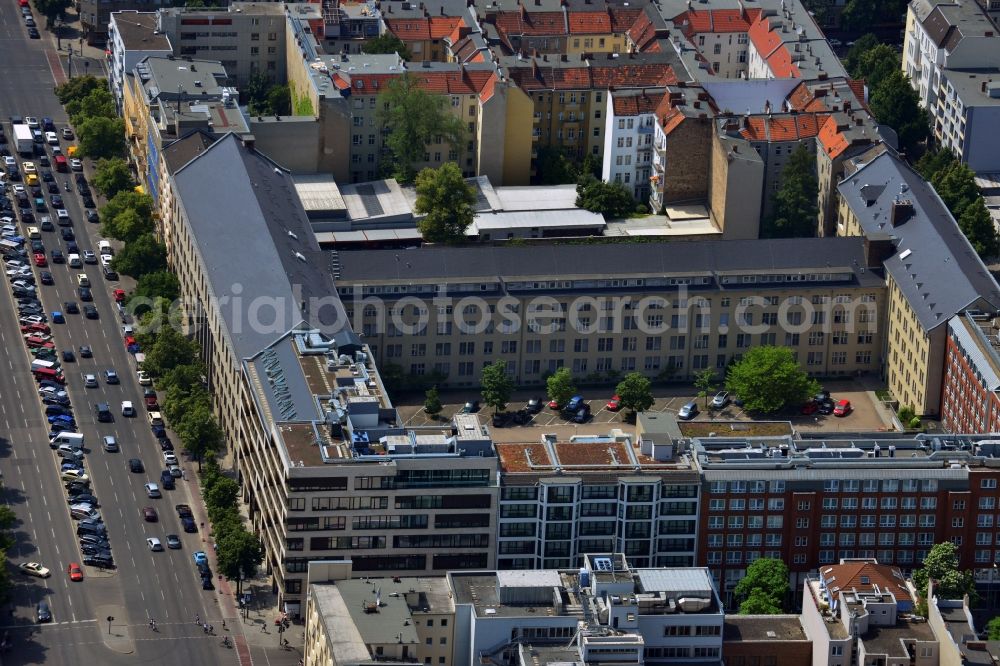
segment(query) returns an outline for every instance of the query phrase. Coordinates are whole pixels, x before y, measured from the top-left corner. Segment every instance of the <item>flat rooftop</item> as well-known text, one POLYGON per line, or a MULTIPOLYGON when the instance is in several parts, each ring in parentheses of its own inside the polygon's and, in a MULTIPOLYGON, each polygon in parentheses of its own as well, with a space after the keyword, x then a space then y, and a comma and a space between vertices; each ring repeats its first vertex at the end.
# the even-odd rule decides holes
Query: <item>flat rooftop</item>
POLYGON ((498 582, 504 574, 513 573, 525 575, 534 574, 540 579, 539 585, 544 585, 553 574, 558 578, 561 587, 556 588, 561 598, 574 587, 574 582, 568 575, 553 571, 520 571, 516 572, 476 572, 470 573, 452 572, 447 575, 451 581, 455 604, 472 604, 478 617, 544 617, 563 616, 583 619, 582 611, 571 613, 565 612, 565 603, 555 604, 556 592, 544 601, 519 604, 502 603, 498 594, 498 582), (540 580, 543 575, 546 580, 540 580))
POLYGON ((628 218, 609 222, 604 236, 631 236, 698 237, 705 239, 721 239, 723 233, 712 221, 707 205, 700 203, 674 204, 666 206, 664 214, 650 215, 639 218, 628 218))
POLYGON ((802 626, 798 615, 776 615, 758 616, 726 615, 723 632, 723 640, 739 642, 750 641, 809 641, 802 626))
POLYGON ((909 653, 905 642, 914 640, 919 641, 933 642, 937 641, 929 625, 925 622, 917 623, 913 622, 901 621, 893 626, 870 626, 869 631, 861 636, 867 655, 885 654, 891 658, 908 657, 909 653))
POLYGON ((642 473, 689 471, 693 469, 690 459, 682 458, 672 461, 657 461, 640 454, 630 437, 620 436, 572 437, 569 441, 552 441, 554 436, 549 435, 550 441, 519 443, 494 443, 502 472, 509 475, 525 474, 550 476, 556 474, 618 477, 642 473))
POLYGON ((157 12, 122 11, 120 12, 112 12, 111 18, 126 50, 135 51, 165 51, 170 52, 172 48, 169 40, 166 35, 157 32, 157 12))
POLYGON ((1000 69, 991 68, 989 69, 971 69, 963 70, 947 69, 943 70, 943 75, 955 90, 964 107, 1000 106, 1000 69))

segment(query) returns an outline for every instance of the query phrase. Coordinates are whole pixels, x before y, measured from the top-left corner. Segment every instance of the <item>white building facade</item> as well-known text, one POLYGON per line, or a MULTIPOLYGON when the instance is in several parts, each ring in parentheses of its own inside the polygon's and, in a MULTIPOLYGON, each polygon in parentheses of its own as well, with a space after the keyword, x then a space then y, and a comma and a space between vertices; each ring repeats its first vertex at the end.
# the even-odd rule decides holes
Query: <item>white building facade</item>
POLYGON ((139 62, 147 56, 166 57, 172 54, 172 49, 169 39, 156 31, 156 12, 121 11, 112 13, 108 28, 109 74, 109 84, 120 113, 123 107, 123 92, 125 75, 133 71, 139 62))
POLYGON ((650 193, 650 178, 652 174, 653 142, 656 129, 655 111, 663 95, 663 89, 649 90, 614 91, 608 95, 606 116, 604 158, 602 169, 602 180, 609 182, 619 182, 632 191, 634 197, 640 201, 648 200, 650 193))

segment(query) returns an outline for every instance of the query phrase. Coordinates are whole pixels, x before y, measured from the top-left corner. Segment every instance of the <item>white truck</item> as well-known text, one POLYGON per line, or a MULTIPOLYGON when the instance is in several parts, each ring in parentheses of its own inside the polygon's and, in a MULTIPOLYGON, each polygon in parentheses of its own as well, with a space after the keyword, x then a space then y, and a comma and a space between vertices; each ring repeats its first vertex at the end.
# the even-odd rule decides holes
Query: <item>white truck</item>
POLYGON ((33 155, 34 151, 34 144, 32 134, 30 128, 25 124, 15 124, 13 127, 15 138, 16 149, 19 154, 24 155, 33 155))

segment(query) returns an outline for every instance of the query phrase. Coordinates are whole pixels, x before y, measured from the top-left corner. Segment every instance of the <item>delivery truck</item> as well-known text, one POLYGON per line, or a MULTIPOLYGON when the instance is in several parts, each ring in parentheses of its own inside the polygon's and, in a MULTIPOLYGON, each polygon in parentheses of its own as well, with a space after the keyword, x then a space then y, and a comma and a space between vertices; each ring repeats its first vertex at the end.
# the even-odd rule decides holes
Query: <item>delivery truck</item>
POLYGON ((19 154, 24 155, 34 155, 34 144, 32 134, 30 128, 24 124, 15 124, 13 127, 15 138, 16 149, 19 154))

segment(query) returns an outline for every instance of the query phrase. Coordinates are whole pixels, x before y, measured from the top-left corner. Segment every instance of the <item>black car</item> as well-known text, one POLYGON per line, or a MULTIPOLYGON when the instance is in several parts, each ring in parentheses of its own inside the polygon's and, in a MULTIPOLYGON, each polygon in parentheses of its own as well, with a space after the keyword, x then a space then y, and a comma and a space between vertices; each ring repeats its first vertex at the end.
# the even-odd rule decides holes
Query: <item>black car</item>
MULTIPOLYGON (((68 502, 70 505, 78 503, 87 503, 96 507, 100 505, 95 495, 88 493, 79 493, 69 497, 68 502)), ((81 541, 93 539, 98 541, 98 537, 85 536, 81 537, 81 541)), ((107 539, 99 539, 103 541, 107 539)))
POLYGON ((48 156, 44 154, 42 154, 39 158, 38 162, 40 166, 50 166, 50 162, 48 156))
POLYGON ((515 424, 520 425, 524 425, 530 422, 532 418, 532 413, 525 409, 521 409, 514 413, 512 419, 515 424))
MULTIPOLYGON (((72 482, 64 485, 68 493, 89 491, 90 489, 88 484, 77 482, 72 482)), ((78 535, 82 533, 78 531, 78 535)))
POLYGON ((197 525, 192 517, 181 517, 181 521, 183 529, 186 533, 196 533, 198 530, 197 525))
POLYGON ((211 575, 207 576, 203 576, 201 580, 203 590, 215 590, 211 575))
POLYGON ((108 403, 97 403, 94 407, 97 420, 100 422, 111 422, 113 419, 108 403))
POLYGON ((538 397, 534 397, 528 401, 524 409, 524 410, 531 414, 535 414, 539 413, 542 409, 543 405, 545 404, 542 398, 538 397))
POLYGON ((27 224, 34 224, 35 218, 33 213, 30 209, 22 208, 19 211, 21 222, 27 224))
POLYGON ((76 358, 74 352, 70 350, 64 350, 62 353, 62 358, 63 362, 75 362, 76 358))
POLYGON ((52 195, 50 198, 51 203, 54 208, 59 209, 64 207, 63 200, 61 195, 52 195))
POLYGON ((82 200, 83 204, 86 209, 93 209, 97 207, 92 197, 88 194, 82 195, 82 200))
POLYGON ((42 271, 40 274, 40 280, 41 284, 46 285, 53 285, 54 281, 52 276, 50 272, 46 271, 42 271))
POLYGON ((83 558, 83 564, 90 566, 95 566, 101 568, 114 568, 114 562, 113 557, 101 555, 85 555, 83 558))
POLYGON ((98 311, 95 306, 87 304, 83 306, 84 316, 89 319, 98 319, 99 315, 98 311))
POLYGON ((79 247, 75 241, 68 241, 66 245, 66 250, 68 254, 80 254, 79 247))
POLYGON ((99 223, 100 221, 99 215, 96 211, 92 210, 87 210, 85 214, 87 222, 92 223, 99 223))
POLYGON ((60 191, 59 187, 57 183, 53 181, 47 183, 47 189, 49 193, 57 193, 60 191))
POLYGON ((79 297, 81 301, 88 302, 93 301, 92 293, 90 289, 86 287, 79 287, 78 290, 79 297))
POLYGON ((64 240, 69 241, 73 241, 75 238, 72 228, 67 227, 63 227, 61 230, 61 236, 64 240))
POLYGON ((133 458, 128 460, 130 472, 135 473, 144 473, 144 467, 141 459, 133 458))
POLYGON ((512 416, 509 412, 497 412, 493 414, 492 423, 493 427, 505 427, 510 423, 512 416))
POLYGON ((41 399, 44 405, 48 405, 52 404, 56 405, 69 406, 70 404, 70 398, 62 396, 47 395, 41 399))
POLYGON ((91 556, 113 561, 113 556, 111 550, 107 545, 89 544, 81 544, 80 547, 82 553, 86 556, 91 556))
MULTIPOLYGON (((52 621, 52 617, 50 608, 48 603, 44 600, 38 602, 36 609, 36 618, 38 623, 47 623, 52 621)), ((35 34, 32 38, 38 38, 38 31, 30 27, 29 32, 33 30, 35 34)))
POLYGON ((62 251, 57 249, 53 249, 50 253, 50 257, 53 264, 62 264, 66 261, 62 251))
POLYGON ((79 308, 77 303, 73 301, 64 302, 64 312, 67 314, 79 314, 79 308))
POLYGON ((835 406, 835 404, 833 400, 829 398, 826 398, 817 402, 817 410, 819 414, 825 415, 829 415, 833 413, 835 406))
POLYGON ((164 438, 157 441, 161 447, 161 451, 173 451, 174 447, 171 441, 167 438, 164 438))
POLYGON ((93 355, 91 347, 88 345, 84 345, 79 347, 79 353, 81 358, 92 358, 93 355))
POLYGON ((79 185, 87 186, 87 183, 85 174, 81 173, 76 173, 74 177, 75 182, 79 185))
POLYGON ((28 34, 30 39, 40 39, 40 33, 36 27, 28 27, 28 34))
POLYGON ((44 245, 42 241, 37 239, 31 240, 31 251, 34 253, 43 253, 44 255, 45 250, 44 245))
POLYGON ((54 180, 53 174, 49 170, 45 170, 41 172, 41 178, 43 182, 53 182, 54 180))

